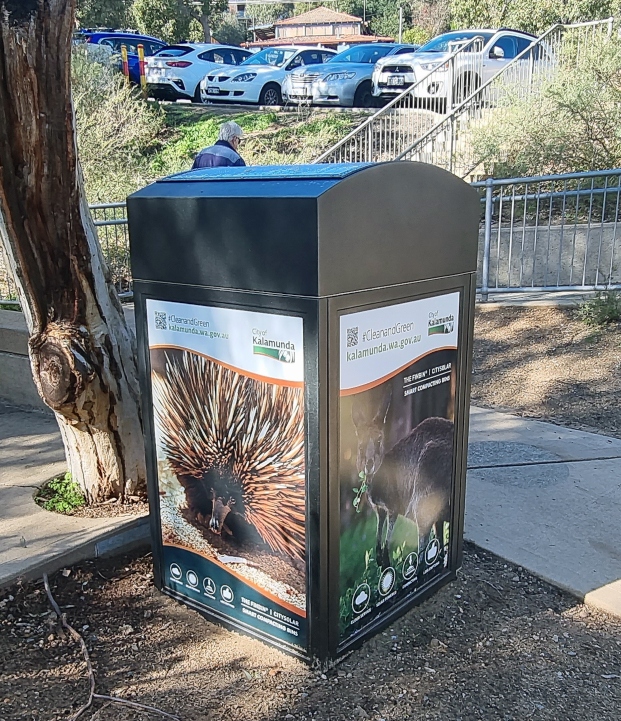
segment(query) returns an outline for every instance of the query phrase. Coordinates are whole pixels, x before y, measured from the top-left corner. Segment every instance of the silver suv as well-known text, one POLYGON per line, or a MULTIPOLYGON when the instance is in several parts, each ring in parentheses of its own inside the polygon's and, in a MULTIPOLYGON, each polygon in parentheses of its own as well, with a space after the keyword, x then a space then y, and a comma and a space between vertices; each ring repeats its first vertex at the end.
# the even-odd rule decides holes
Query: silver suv
POLYGON ((413 93, 415 97, 421 99, 459 102, 494 75, 532 43, 536 37, 525 32, 502 29, 471 29, 445 33, 434 38, 416 52, 396 57, 381 58, 375 66, 372 79, 374 97, 392 98, 434 71, 429 83, 422 82, 413 93), (452 62, 446 62, 454 52, 479 36, 481 43, 473 43, 462 53, 457 54, 452 62))

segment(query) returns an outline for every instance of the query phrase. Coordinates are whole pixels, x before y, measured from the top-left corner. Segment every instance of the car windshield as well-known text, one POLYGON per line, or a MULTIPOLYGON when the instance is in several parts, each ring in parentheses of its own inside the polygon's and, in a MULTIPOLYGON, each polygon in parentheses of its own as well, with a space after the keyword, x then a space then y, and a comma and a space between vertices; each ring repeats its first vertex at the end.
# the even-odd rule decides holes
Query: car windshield
POLYGON ((435 38, 420 48, 419 52, 448 52, 453 49, 449 46, 453 43, 464 43, 476 37, 483 37, 485 45, 491 39, 492 33, 472 31, 467 32, 461 31, 446 33, 435 38))
POLYGON ((297 50, 273 48, 267 48, 249 57, 239 65, 269 65, 277 67, 281 67, 290 60, 297 51, 297 50))
POLYGON ((332 57, 328 62, 331 63, 343 62, 348 63, 365 63, 374 64, 381 58, 387 55, 393 49, 389 46, 377 46, 369 45, 365 46, 359 45, 348 49, 332 57))
POLYGON ((193 48, 186 46, 168 46, 159 51, 156 55, 158 57, 179 57, 192 52, 193 48))

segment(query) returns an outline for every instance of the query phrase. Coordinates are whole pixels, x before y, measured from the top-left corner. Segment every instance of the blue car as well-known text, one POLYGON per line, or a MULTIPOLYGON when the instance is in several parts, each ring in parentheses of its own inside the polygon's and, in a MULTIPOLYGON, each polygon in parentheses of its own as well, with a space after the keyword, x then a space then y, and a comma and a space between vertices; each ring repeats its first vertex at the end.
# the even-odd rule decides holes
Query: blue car
POLYGON ((122 44, 126 46, 128 54, 129 75, 130 81, 136 84, 140 83, 139 70, 138 45, 143 44, 145 57, 154 55, 168 44, 156 38, 135 33, 107 30, 81 30, 74 35, 74 42, 101 46, 103 48, 110 48, 111 53, 120 57, 122 44))

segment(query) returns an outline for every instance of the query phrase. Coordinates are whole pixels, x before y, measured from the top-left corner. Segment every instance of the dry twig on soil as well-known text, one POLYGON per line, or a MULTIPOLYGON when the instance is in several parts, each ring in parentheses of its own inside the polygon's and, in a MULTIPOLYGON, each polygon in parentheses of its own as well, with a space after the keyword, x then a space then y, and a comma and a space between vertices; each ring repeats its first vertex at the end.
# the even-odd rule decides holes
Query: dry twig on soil
POLYGON ((60 620, 63 626, 69 633, 73 639, 79 643, 85 660, 89 677, 90 687, 89 699, 78 710, 71 718, 70 721, 76 721, 84 711, 91 707, 95 699, 121 704, 130 707, 160 715, 174 721, 180 721, 178 717, 167 713, 157 708, 112 696, 95 693, 95 677, 89 654, 83 637, 67 622, 66 614, 61 612, 60 608, 57 603, 52 594, 47 574, 43 574, 43 581, 47 596, 53 609, 60 620))

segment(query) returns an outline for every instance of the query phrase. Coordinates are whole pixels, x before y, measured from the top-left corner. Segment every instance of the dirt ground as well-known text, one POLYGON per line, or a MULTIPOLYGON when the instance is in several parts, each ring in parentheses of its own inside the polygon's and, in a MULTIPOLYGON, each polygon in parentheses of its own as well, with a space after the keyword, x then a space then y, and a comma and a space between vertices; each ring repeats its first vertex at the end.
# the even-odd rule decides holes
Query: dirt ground
MULTIPOLYGON (((311 719, 326 721, 427 719, 511 721, 526 719, 574 721, 617 721, 621 704, 621 621, 594 612, 526 572, 469 545, 458 580, 448 586, 324 675, 257 641, 221 629, 152 589, 151 557, 120 558, 86 563, 52 579, 53 593, 72 625, 84 635, 93 661, 98 693, 110 694, 157 707, 186 721, 277 721, 311 719)), ((7 721, 67 719, 88 697, 88 681, 78 644, 62 637, 40 582, 11 589, 0 602, 0 718, 7 721)), ((100 721, 155 719, 155 715, 99 701, 85 716, 100 721)))
MULTIPOLYGON (((259 642, 219 628, 153 589, 150 556, 134 556, 83 563, 51 578, 53 592, 71 624, 84 635, 93 662, 98 692, 158 707, 184 721, 302 721, 411 720, 474 721, 617 721, 621 716, 621 620, 595 612, 558 589, 472 545, 466 544, 464 564, 456 580, 324 675, 259 642)), ((472 403, 621 436, 621 329, 617 326, 598 331, 585 327, 566 309, 494 307, 477 311, 472 403)), ((79 646, 62 633, 39 581, 0 591, 0 721, 51 721, 69 718, 88 697, 88 679, 79 646)), ((99 721, 133 721, 162 718, 149 713, 98 701, 83 717, 99 721)))
POLYGON ((522 307, 479 305, 476 317, 471 401, 475 405, 505 410, 525 416, 548 420, 570 427, 593 430, 621 438, 621 323, 593 329, 576 319, 574 309, 551 307, 522 307))

